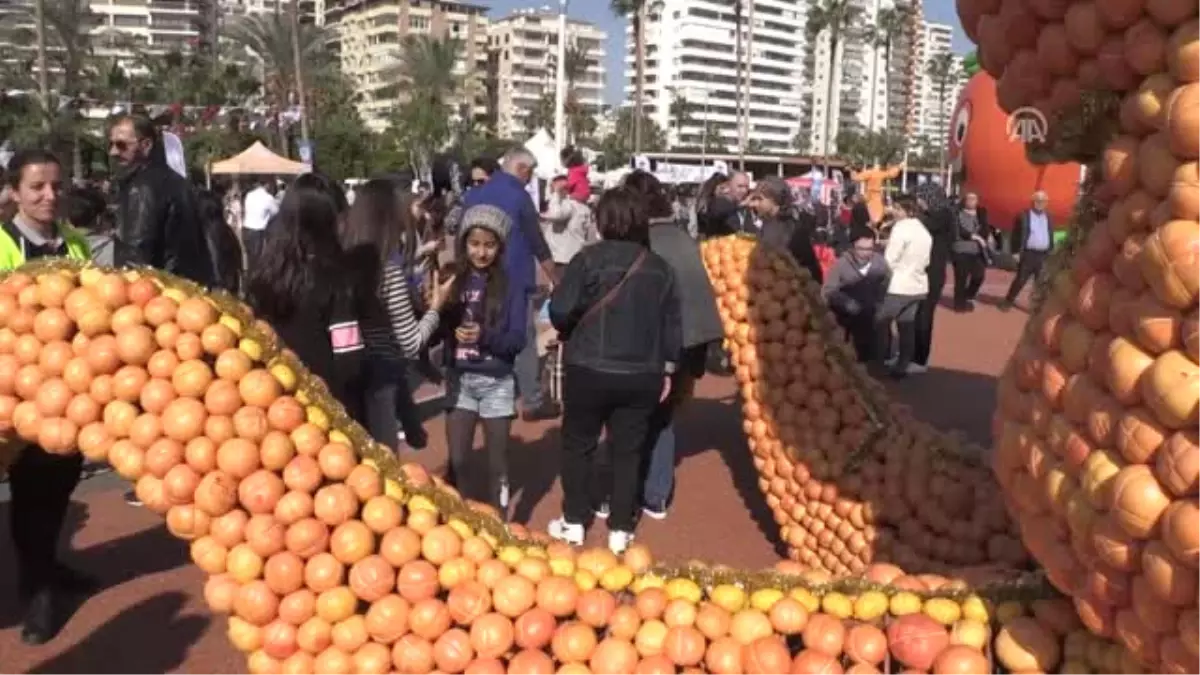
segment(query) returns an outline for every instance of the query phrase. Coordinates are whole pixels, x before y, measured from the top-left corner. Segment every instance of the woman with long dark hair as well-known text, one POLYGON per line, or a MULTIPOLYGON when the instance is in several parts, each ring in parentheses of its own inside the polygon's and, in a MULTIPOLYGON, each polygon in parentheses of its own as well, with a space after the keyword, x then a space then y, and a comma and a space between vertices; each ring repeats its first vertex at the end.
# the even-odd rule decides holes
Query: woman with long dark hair
POLYGON ((362 396, 365 386, 363 327, 383 320, 375 290, 346 260, 337 233, 345 198, 335 184, 315 174, 304 174, 289 187, 278 212, 265 230, 263 251, 246 280, 246 299, 258 316, 268 322, 283 341, 314 374, 324 379, 330 390, 356 421, 365 421, 362 396))
POLYGON ((704 375, 706 355, 710 346, 719 346, 724 334, 714 292, 703 263, 699 246, 673 218, 673 207, 665 189, 655 176, 639 169, 626 176, 623 184, 641 201, 649 216, 649 239, 651 251, 662 257, 673 271, 679 300, 682 346, 678 367, 671 377, 671 392, 667 399, 659 404, 651 418, 644 457, 646 465, 641 498, 643 514, 654 519, 664 519, 674 491, 674 473, 676 449, 673 419, 679 407, 689 399, 696 380, 704 375))
POLYGON ((215 192, 204 191, 199 194, 198 201, 199 217, 209 245, 214 265, 215 277, 219 287, 234 294, 240 293, 243 273, 243 251, 237 236, 232 227, 227 223, 225 205, 215 192))
POLYGON ((364 335, 371 366, 366 398, 368 428, 376 440, 396 450, 401 428, 396 422, 399 414, 406 440, 414 447, 423 447, 423 433, 408 383, 408 361, 418 357, 438 328, 439 312, 446 299, 445 287, 437 288, 427 311, 418 317, 414 310, 405 255, 411 248, 411 232, 414 226, 411 205, 414 199, 409 191, 399 189, 395 182, 387 179, 373 179, 357 188, 355 201, 341 225, 340 240, 355 266, 363 272, 367 284, 376 289, 387 318, 387 323, 368 327, 364 335))

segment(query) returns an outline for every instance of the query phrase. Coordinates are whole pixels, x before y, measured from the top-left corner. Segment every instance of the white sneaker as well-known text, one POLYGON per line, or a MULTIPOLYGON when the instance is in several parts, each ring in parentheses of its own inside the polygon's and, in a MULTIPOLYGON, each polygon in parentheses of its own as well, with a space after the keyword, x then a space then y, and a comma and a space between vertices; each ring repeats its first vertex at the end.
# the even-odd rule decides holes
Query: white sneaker
POLYGON ((632 532, 618 531, 610 531, 608 538, 608 547, 615 555, 622 555, 625 551, 634 540, 634 535, 632 532))
POLYGON ((608 503, 604 503, 597 507, 594 511, 595 517, 601 520, 607 520, 610 514, 610 508, 608 503))
POLYGON ((498 499, 501 509, 505 510, 508 508, 510 500, 510 488, 507 480, 503 480, 500 484, 498 499))
POLYGON ((893 356, 889 358, 885 359, 884 364, 885 366, 890 367, 894 366, 898 362, 898 357, 893 356))
POLYGON ((585 535, 584 525, 569 523, 562 516, 551 521, 548 525, 547 530, 549 535, 556 540, 575 546, 579 546, 583 544, 585 535))
POLYGON ((915 363, 910 363, 907 365, 906 372, 909 374, 922 374, 928 372, 928 366, 915 363))

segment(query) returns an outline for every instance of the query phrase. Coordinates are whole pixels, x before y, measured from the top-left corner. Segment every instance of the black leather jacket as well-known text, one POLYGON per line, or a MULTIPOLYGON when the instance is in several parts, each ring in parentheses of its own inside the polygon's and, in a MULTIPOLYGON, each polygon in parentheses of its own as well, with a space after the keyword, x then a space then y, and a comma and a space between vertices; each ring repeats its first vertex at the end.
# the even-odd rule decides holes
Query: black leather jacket
POLYGON ((120 180, 116 202, 117 237, 134 251, 139 262, 189 279, 206 286, 214 285, 215 277, 211 243, 200 221, 195 197, 188 182, 169 168, 155 164, 147 164, 134 170, 120 180))
POLYGON ((682 338, 680 303, 672 269, 662 258, 638 243, 619 241, 603 241, 583 248, 574 256, 552 294, 549 312, 551 321, 564 343, 563 362, 607 373, 632 374, 657 374, 666 372, 666 363, 677 364, 680 357, 682 338), (607 305, 584 316, 620 281, 643 250, 647 254, 641 265, 627 280, 607 305))

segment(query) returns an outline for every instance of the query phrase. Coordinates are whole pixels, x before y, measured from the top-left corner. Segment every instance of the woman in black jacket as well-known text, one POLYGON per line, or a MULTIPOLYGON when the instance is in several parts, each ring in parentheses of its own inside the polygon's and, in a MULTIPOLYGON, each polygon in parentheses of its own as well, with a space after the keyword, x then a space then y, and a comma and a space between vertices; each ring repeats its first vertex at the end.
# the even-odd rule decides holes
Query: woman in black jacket
POLYGON ((915 192, 920 210, 919 219, 929 232, 933 240, 928 270, 928 294, 918 309, 915 321, 916 341, 912 364, 920 371, 928 367, 931 351, 935 312, 940 301, 946 278, 946 269, 951 257, 951 246, 956 234, 955 209, 941 185, 933 182, 927 182, 915 187, 915 192))
POLYGON ((367 328, 386 322, 375 289, 364 275, 349 264, 338 239, 338 224, 347 203, 335 184, 317 174, 303 174, 288 188, 279 210, 266 228, 262 254, 246 278, 246 300, 258 316, 270 324, 287 347, 293 350, 312 373, 322 378, 353 419, 365 424, 363 393, 366 389, 365 347, 362 335, 367 328))
POLYGON ((550 300, 549 316, 563 343, 564 381, 563 385, 562 458, 563 515, 550 523, 549 532, 554 538, 576 545, 581 544, 594 508, 607 502, 610 506, 609 549, 622 553, 633 539, 640 487, 639 479, 651 416, 670 391, 670 379, 681 353, 680 305, 673 272, 668 263, 649 249, 649 219, 637 193, 623 186, 606 192, 597 203, 596 220, 602 241, 584 248, 572 258, 550 300), (600 435, 606 427, 609 462, 603 471, 595 455, 600 435))
POLYGON ((795 212, 789 186, 782 180, 775 177, 768 177, 759 181, 749 200, 750 206, 762 221, 761 242, 789 251, 797 263, 808 271, 819 284, 823 281, 823 273, 813 247, 812 239, 816 226, 816 218, 809 212, 795 212))

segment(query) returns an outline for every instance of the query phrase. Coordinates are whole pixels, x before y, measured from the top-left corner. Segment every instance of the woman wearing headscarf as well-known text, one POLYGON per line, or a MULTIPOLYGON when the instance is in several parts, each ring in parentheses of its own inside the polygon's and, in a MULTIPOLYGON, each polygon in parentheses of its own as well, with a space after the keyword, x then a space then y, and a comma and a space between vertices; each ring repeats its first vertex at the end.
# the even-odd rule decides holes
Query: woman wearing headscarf
POLYGON ((915 346, 910 370, 920 372, 927 369, 931 353, 934 319, 934 314, 940 301, 946 278, 946 268, 950 261, 952 244, 957 231, 955 205, 946 195, 942 185, 927 181, 914 189, 920 211, 919 219, 929 232, 933 241, 927 273, 928 283, 927 296, 918 309, 915 321, 915 346))

